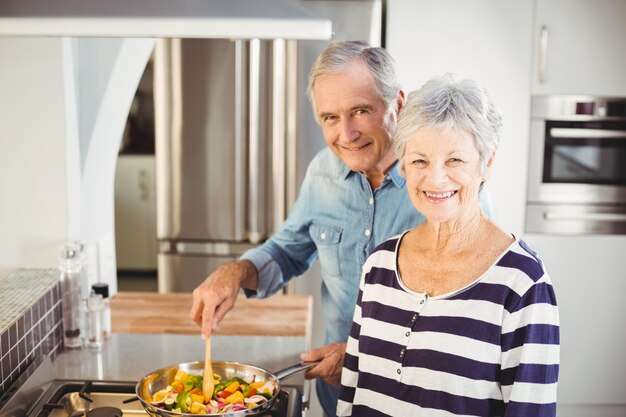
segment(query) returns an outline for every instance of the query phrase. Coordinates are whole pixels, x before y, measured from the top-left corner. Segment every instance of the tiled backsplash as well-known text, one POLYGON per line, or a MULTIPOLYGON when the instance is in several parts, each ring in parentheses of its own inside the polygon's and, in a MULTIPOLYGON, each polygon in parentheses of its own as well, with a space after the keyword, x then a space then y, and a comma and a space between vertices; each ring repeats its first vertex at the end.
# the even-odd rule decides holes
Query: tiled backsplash
POLYGON ((59 277, 59 271, 55 269, 25 269, 16 271, 5 277, 0 277, 0 398, 6 394, 31 363, 48 355, 55 356, 63 347, 62 326, 61 292, 59 277))

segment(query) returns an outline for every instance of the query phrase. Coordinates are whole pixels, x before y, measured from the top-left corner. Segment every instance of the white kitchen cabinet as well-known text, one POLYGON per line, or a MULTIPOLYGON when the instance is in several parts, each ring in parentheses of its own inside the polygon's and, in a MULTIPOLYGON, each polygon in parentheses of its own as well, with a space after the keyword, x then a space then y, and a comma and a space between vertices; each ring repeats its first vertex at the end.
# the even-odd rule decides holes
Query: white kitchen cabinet
POLYGON ((626 0, 536 0, 534 36, 534 62, 532 70, 533 94, 577 94, 607 96, 626 96, 626 26, 626 0))
POLYGON ((115 222, 117 270, 153 271, 157 269, 156 211, 155 164, 154 155, 120 155, 117 162, 115 181, 115 222))
POLYGON ((528 234, 524 238, 542 259, 553 283, 560 313, 561 351, 558 391, 558 415, 565 417, 622 417, 626 415, 626 401, 623 396, 626 383, 626 357, 623 352, 626 341, 626 327, 623 322, 626 312, 626 304, 623 299, 626 292, 626 281, 624 273, 626 266, 626 236, 612 235, 562 236, 528 234))

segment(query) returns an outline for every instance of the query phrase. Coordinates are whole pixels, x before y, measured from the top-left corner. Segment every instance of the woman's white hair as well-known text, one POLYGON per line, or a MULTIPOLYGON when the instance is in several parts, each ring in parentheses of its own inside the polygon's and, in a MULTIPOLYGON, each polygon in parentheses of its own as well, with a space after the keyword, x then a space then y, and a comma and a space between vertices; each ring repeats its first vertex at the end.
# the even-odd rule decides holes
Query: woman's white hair
MULTIPOLYGON (((468 79, 456 80, 450 73, 427 81, 420 89, 410 93, 400 114, 394 139, 398 158, 403 160, 407 144, 418 130, 438 128, 463 131, 472 137, 480 156, 481 168, 485 168, 488 158, 498 147, 500 140, 500 129, 502 125, 502 115, 493 102, 490 93, 475 81, 468 79)), ((403 173, 403 164, 399 164, 403 173)))

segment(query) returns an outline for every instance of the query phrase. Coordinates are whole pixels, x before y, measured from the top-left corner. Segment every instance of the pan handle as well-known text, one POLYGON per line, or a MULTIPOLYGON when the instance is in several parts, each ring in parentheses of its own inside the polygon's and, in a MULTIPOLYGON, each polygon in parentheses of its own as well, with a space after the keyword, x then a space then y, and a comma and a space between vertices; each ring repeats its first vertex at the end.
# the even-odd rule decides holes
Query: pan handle
POLYGON ((274 375, 277 379, 281 381, 291 376, 300 372, 305 371, 317 365, 321 361, 314 361, 312 362, 303 362, 297 363, 281 370, 275 373, 274 375))

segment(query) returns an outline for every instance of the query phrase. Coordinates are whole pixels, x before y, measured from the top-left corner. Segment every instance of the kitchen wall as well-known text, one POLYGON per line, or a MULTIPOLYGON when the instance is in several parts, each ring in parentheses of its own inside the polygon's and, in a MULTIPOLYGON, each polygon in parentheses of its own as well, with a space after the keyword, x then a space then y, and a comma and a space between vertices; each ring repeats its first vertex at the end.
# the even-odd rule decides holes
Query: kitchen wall
POLYGON ((0 143, 0 268, 33 267, 55 266, 58 249, 67 234, 67 193, 65 183, 66 158, 63 90, 62 47, 60 39, 10 38, 0 38, 0 143))
POLYGON ((407 92, 418 88, 431 77, 450 72, 466 78, 475 78, 490 90, 504 117, 501 146, 498 151, 492 177, 488 183, 497 211, 498 222, 507 229, 519 234, 523 229, 527 162, 527 140, 529 127, 530 81, 530 68, 532 37, 532 1, 501 1, 481 0, 467 1, 445 0, 419 1, 399 0, 389 2, 388 10, 387 47, 396 60, 399 80, 407 92))
POLYGON ((626 268, 626 236, 564 236, 525 234, 524 228, 531 97, 533 93, 567 93, 626 94, 626 79, 623 34, 610 16, 623 16, 624 2, 609 0, 600 2, 576 0, 574 7, 561 0, 392 0, 388 5, 387 47, 396 59, 400 81, 407 90, 415 89, 432 76, 451 71, 463 77, 475 78, 489 89, 503 114, 504 127, 492 177, 488 183, 498 214, 497 222, 504 228, 524 238, 542 257, 554 284, 561 317, 561 362, 558 415, 566 417, 616 417, 626 415, 623 388, 626 384, 626 361, 621 348, 626 342, 626 328, 623 324, 626 308, 621 298, 626 289, 623 272, 626 268), (543 23, 537 16, 539 12, 550 19, 552 55, 548 55, 548 63, 566 63, 556 74, 553 65, 546 85, 536 84, 538 28, 543 23), (584 62, 585 67, 601 68, 605 78, 598 80, 593 71, 577 71, 577 63, 584 62), (581 42, 568 43, 566 33, 573 25, 577 39, 587 39, 583 49, 579 48, 581 42), (609 89, 606 79, 614 80, 614 89, 609 89), (582 57, 580 51, 594 52, 590 56, 582 57), (581 24, 577 26, 567 21, 570 17, 581 24), (585 37, 583 30, 593 32, 585 37), (603 39, 599 44, 590 39, 603 39))
POLYGON ((89 282, 105 281, 110 285, 112 293, 116 293, 116 281, 113 202, 115 165, 122 134, 133 95, 154 44, 154 39, 40 38, 0 38, 0 54, 4 63, 0 68, 0 150, 0 225, 3 232, 0 241, 0 268, 37 267, 56 267, 58 247, 67 239, 78 239, 86 242, 89 267, 89 282))

